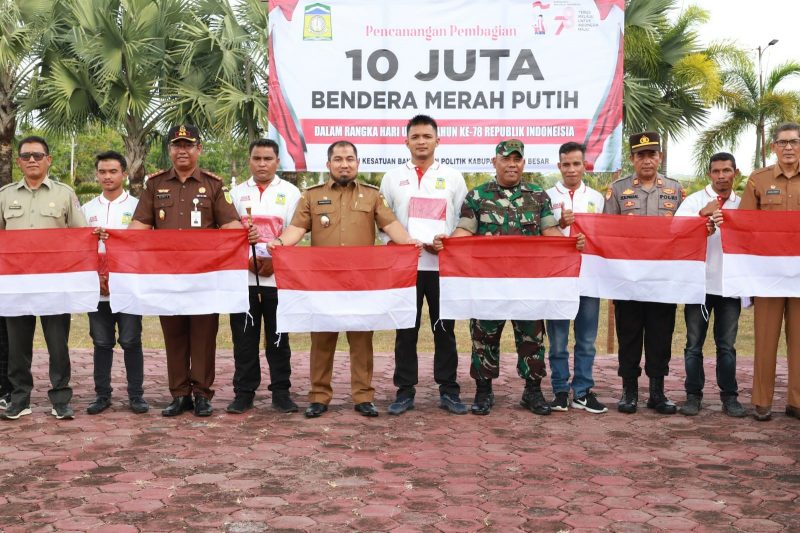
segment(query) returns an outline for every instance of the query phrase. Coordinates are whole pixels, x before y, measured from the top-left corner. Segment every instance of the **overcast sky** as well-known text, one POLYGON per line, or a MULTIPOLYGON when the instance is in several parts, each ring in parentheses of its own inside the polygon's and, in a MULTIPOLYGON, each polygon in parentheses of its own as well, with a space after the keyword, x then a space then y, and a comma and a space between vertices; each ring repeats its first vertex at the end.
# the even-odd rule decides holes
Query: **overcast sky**
MULTIPOLYGON (((696 1, 682 0, 682 6, 697 5, 709 11, 711 18, 700 30, 701 37, 705 43, 717 40, 731 40, 741 48, 749 51, 753 60, 757 62, 757 46, 765 47, 772 39, 778 39, 778 43, 766 49, 762 56, 762 67, 763 73, 788 60, 800 61, 800 0, 702 0, 696 1)), ((669 174, 693 174, 692 152, 697 139, 697 133, 690 133, 681 140, 670 144, 669 161, 669 174)), ((752 158, 755 147, 755 128, 750 128, 740 139, 738 149, 734 151, 739 168, 747 175, 752 169, 752 158)), ((785 82, 779 87, 800 90, 800 78, 793 78, 789 83, 785 82)), ((719 110, 712 114, 708 124, 715 124, 723 115, 719 110)))

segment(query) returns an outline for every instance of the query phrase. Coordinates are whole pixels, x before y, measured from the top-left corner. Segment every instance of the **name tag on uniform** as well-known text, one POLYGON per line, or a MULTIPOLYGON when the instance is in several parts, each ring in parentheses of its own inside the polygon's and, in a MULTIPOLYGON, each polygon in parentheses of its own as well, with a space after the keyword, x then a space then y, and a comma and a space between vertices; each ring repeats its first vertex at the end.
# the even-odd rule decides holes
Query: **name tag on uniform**
POLYGON ((202 212, 194 210, 196 211, 191 211, 191 227, 201 227, 201 213, 202 212))
POLYGON ((330 205, 332 204, 332 200, 328 199, 323 199, 325 200, 318 200, 318 205, 330 205))
POLYGON ((779 189, 768 189, 766 192, 767 195, 780 195, 782 191, 779 189))
POLYGON ((9 209, 13 210, 14 209, 22 209, 22 205, 16 204, 11 204, 13 205, 9 205, 8 208, 9 209))
POLYGON ((164 200, 168 199, 172 196, 169 194, 157 194, 155 199, 164 200))

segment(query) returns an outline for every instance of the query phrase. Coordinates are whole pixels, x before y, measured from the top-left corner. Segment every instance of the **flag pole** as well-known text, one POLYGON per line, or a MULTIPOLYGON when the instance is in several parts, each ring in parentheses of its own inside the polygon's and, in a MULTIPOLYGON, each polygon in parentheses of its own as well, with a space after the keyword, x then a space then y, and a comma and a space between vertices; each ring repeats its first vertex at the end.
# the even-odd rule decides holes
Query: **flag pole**
MULTIPOLYGON (((258 271, 257 260, 257 256, 255 243, 251 243, 251 249, 253 260, 253 271, 255 275, 257 291, 257 297, 260 304, 262 301, 262 296, 260 290, 260 280, 258 271)), ((252 210, 251 206, 247 206, 246 210, 250 227, 253 225, 252 210)))

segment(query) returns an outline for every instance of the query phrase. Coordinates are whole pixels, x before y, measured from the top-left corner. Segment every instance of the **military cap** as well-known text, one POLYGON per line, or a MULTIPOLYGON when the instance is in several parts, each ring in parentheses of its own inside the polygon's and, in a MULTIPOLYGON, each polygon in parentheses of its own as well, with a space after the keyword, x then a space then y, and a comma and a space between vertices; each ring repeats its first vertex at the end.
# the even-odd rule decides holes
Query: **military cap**
POLYGON ((517 139, 509 139, 500 142, 496 148, 496 153, 505 157, 510 155, 514 152, 518 152, 522 156, 524 157, 524 146, 523 142, 517 139))
POLYGON ((169 131, 167 136, 169 144, 182 140, 195 143, 200 143, 200 136, 199 129, 194 126, 181 124, 183 125, 173 126, 169 131))
POLYGON ((661 152, 660 143, 660 137, 658 133, 653 131, 648 131, 631 135, 629 139, 631 154, 648 150, 661 152))

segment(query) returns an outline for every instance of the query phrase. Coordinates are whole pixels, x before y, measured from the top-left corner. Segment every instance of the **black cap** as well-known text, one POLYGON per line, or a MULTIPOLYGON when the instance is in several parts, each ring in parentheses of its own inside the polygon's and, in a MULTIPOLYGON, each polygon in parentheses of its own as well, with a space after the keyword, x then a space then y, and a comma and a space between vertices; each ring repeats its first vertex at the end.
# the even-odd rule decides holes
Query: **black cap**
POLYGON ((169 143, 172 143, 183 140, 194 143, 200 143, 200 135, 199 130, 197 127, 190 125, 179 125, 171 127, 167 136, 169 143))
POLYGON ((660 137, 658 133, 653 131, 648 131, 631 135, 629 139, 631 154, 647 150, 661 152, 660 143, 660 137))

